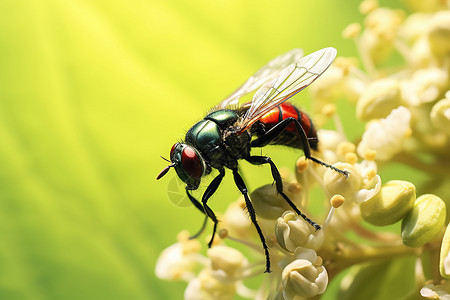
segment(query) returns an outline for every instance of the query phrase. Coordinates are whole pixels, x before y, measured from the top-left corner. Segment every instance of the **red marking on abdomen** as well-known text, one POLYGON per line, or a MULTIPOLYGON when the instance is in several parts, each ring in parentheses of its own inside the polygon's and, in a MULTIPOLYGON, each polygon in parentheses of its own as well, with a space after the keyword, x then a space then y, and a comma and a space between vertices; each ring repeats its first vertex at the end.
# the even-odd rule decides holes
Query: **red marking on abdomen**
MULTIPOLYGON (((259 121, 264 124, 266 129, 270 129, 283 120, 291 117, 299 120, 306 134, 308 135, 311 127, 311 123, 309 118, 306 114, 302 113, 298 110, 292 105, 288 103, 282 103, 281 105, 273 109, 261 118, 259 121)), ((295 124, 291 123, 285 130, 297 134, 297 130, 295 124)))

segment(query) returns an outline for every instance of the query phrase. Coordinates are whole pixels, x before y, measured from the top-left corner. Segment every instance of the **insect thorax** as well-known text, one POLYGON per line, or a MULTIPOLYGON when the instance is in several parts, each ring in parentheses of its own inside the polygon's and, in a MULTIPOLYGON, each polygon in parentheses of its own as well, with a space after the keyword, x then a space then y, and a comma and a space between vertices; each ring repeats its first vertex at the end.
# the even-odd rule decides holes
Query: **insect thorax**
POLYGON ((208 114, 205 118, 194 125, 186 134, 186 143, 195 147, 211 167, 219 169, 226 167, 233 169, 237 167, 237 160, 248 156, 250 152, 250 136, 247 132, 237 135, 234 126, 239 117, 238 113, 233 110, 219 110, 208 114))
POLYGON ((235 132, 234 128, 229 128, 232 130, 225 130, 223 137, 224 143, 227 153, 230 158, 235 160, 242 159, 249 157, 250 153, 250 147, 251 135, 246 131, 239 134, 235 132))

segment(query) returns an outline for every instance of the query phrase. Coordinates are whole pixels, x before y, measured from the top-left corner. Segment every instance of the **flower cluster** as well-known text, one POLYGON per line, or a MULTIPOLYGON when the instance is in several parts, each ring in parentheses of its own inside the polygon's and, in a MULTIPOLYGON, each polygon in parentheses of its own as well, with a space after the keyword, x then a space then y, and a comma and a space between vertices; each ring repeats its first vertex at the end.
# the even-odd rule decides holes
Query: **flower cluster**
POLYGON ((320 150, 313 155, 350 174, 347 178, 331 169, 313 163, 302 157, 297 160, 294 172, 283 171, 285 193, 306 214, 313 197, 316 204, 318 191, 322 195, 324 210, 329 212, 320 230, 316 231, 301 217, 294 213, 272 185, 263 186, 252 192, 251 198, 270 250, 272 273, 263 275, 265 261, 259 238, 246 213, 243 199, 239 199, 230 205, 220 219, 218 237, 204 256, 198 241, 189 239, 187 233, 180 234, 178 243, 166 249, 159 258, 156 272, 158 277, 169 280, 184 280, 188 282, 184 299, 232 299, 237 295, 252 299, 299 299, 316 297, 324 293, 329 282, 345 269, 352 268, 341 280, 340 293, 355 296, 370 283, 380 293, 405 297, 414 294, 433 299, 450 297, 450 229, 446 228, 449 216, 450 178, 450 5, 440 1, 408 1, 417 12, 407 15, 404 11, 380 7, 376 0, 366 0, 361 3, 360 10, 365 16, 364 25, 350 24, 343 32, 344 38, 354 40, 362 67, 352 58, 338 57, 336 61, 310 89, 314 100, 312 116, 319 128, 331 119, 334 123, 336 130, 319 130, 320 150), (337 111, 336 101, 345 99, 355 105, 356 118, 367 123, 362 135, 354 141, 348 141, 337 111), (418 174, 414 183, 402 179, 383 182, 383 169, 391 165, 404 167, 400 170, 418 174), (259 287, 251 288, 246 284, 247 279, 261 277, 259 287), (391 271, 402 268, 412 270, 410 274, 391 271), (408 275, 411 279, 408 284, 398 284, 408 275), (398 223, 386 231, 381 227, 398 223), (389 284, 382 280, 387 276, 391 279, 389 284), (404 267, 412 262, 412 267, 404 267))

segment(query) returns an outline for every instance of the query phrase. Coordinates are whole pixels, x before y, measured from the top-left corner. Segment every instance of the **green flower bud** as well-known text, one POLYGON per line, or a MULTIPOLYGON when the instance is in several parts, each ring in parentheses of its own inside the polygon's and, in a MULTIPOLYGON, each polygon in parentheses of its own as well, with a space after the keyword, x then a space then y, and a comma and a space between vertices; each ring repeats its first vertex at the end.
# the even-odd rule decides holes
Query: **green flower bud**
POLYGON ((361 96, 357 103, 356 112, 358 119, 365 121, 387 117, 393 109, 401 105, 401 98, 400 87, 396 79, 382 79, 373 82, 369 85, 361 96))
POLYGON ((441 100, 436 103, 433 107, 430 114, 430 117, 433 124, 437 129, 441 130, 447 134, 450 134, 450 99, 446 98, 448 99, 441 100))
POLYGON ((414 201, 416 200, 416 192, 415 187, 411 182, 396 180, 388 182, 382 186, 380 192, 370 199, 361 203, 360 206, 361 214, 364 220, 374 225, 383 226, 393 224, 397 222, 406 216, 410 212, 414 205, 414 201))
POLYGON ((447 226, 442 242, 440 254, 440 270, 441 276, 447 279, 450 279, 450 230, 450 226, 447 226))
POLYGON ((402 232, 402 238, 403 244, 409 247, 420 247, 433 239, 442 229, 444 225, 446 217, 446 206, 442 199, 432 194, 427 194, 417 198, 414 204, 414 207, 407 216, 403 219, 401 228, 402 232))
POLYGON ((275 230, 276 237, 279 244, 282 248, 290 252, 294 252, 297 247, 300 246, 311 249, 318 250, 324 241, 324 231, 322 230, 317 231, 301 217, 292 211, 286 211, 282 217, 278 218, 275 230))
MULTIPOLYGON (((275 220, 279 217, 286 211, 292 209, 287 202, 276 190, 275 185, 269 184, 256 189, 252 192, 250 196, 252 200, 253 205, 259 217, 265 218, 266 219, 275 220)), ((286 195, 291 199, 295 198, 287 191, 285 191, 286 195)), ((282 182, 284 186, 288 185, 284 182, 282 182)))

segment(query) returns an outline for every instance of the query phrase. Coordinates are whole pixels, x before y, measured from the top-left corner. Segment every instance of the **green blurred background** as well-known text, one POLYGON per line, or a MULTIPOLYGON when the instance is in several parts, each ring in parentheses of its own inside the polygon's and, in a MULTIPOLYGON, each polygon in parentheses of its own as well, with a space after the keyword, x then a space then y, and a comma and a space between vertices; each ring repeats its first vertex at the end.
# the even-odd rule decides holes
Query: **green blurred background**
MULTIPOLYGON (((193 207, 181 208, 171 204, 166 195, 170 175, 156 183, 155 177, 167 164, 159 156, 167 156, 171 146, 211 107, 227 95, 270 59, 295 47, 302 47, 306 54, 327 46, 337 47, 339 55, 356 55, 353 43, 341 39, 341 32, 348 23, 362 21, 357 0, 337 1, 233 1, 75 0, 0 0, 0 299, 181 299, 185 283, 161 281, 154 276, 155 263, 160 251, 176 241, 176 234, 183 229, 196 230, 203 220, 193 207)), ((240 195, 228 177, 211 203, 219 212, 240 195)), ((271 182, 270 171, 242 165, 250 189, 271 182)), ((278 165, 290 167, 299 153, 269 147, 265 152, 273 156, 278 165)), ((309 95, 303 92, 295 101, 308 107, 309 95)))

